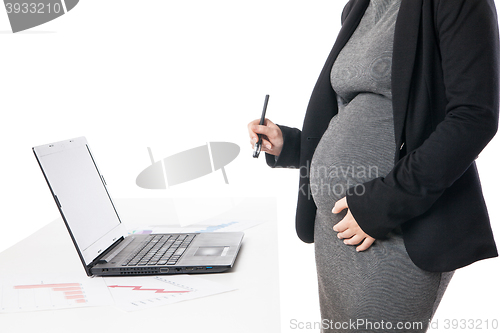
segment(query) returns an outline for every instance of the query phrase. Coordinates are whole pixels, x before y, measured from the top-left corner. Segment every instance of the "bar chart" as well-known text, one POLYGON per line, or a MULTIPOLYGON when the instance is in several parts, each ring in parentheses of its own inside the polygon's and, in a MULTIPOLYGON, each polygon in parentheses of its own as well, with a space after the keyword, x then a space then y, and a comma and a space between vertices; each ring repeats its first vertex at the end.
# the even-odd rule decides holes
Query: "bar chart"
POLYGON ((55 307, 57 303, 67 305, 70 303, 86 303, 87 301, 84 291, 80 283, 61 283, 59 284, 49 284, 27 285, 17 285, 12 288, 18 291, 19 300, 24 303, 31 304, 36 307, 38 304, 45 305, 50 300, 55 307))
POLYGON ((110 305, 114 303, 105 284, 99 279, 89 279, 71 278, 65 279, 52 277, 47 279, 14 283, 9 283, 6 281, 0 285, 0 312, 18 312, 29 311, 52 310, 80 307, 110 305))

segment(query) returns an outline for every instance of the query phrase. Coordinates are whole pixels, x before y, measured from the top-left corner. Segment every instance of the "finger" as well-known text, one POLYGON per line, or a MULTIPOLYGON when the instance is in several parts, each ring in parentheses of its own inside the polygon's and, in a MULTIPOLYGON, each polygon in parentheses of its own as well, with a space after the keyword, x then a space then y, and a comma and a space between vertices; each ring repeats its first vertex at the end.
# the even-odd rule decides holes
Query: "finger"
POLYGON ((344 197, 336 202, 332 210, 332 213, 337 214, 341 212, 343 210, 347 208, 348 208, 346 197, 344 197))
POLYGON ((342 219, 342 220, 335 225, 334 224, 333 230, 338 232, 342 232, 349 228, 351 225, 357 226, 357 223, 350 212, 348 210, 347 213, 342 219))
POLYGON ((366 237, 364 241, 356 248, 356 251, 361 252, 367 250, 375 241, 375 239, 369 236, 367 237, 366 237))
POLYGON ((258 119, 251 121, 247 126, 247 127, 249 134, 251 140, 255 140, 255 143, 258 139, 257 135, 252 129, 252 127, 259 124, 260 123, 260 119, 258 119))
POLYGON ((357 245, 361 243, 365 238, 364 236, 360 235, 354 235, 353 237, 344 240, 344 244, 349 245, 357 245))
POLYGON ((266 118, 265 117, 264 125, 272 128, 275 127, 277 127, 277 125, 273 123, 270 119, 266 118))
MULTIPOLYGON (((251 145, 255 145, 255 142, 256 144, 258 140, 258 136, 253 137, 255 138, 251 138, 250 143, 251 145)), ((261 136, 264 142, 264 138, 265 139, 263 135, 261 135, 261 136)))
POLYGON ((277 128, 269 127, 265 125, 254 125, 250 128, 254 133, 258 134, 262 134, 266 136, 270 139, 272 140, 278 137, 279 133, 278 129, 277 128))
POLYGON ((262 139, 262 145, 261 150, 265 152, 272 152, 273 145, 267 140, 263 138, 262 139))
POLYGON ((343 232, 339 232, 337 235, 339 239, 348 239, 355 235, 355 233, 353 229, 347 228, 349 229, 344 230, 343 232))
POLYGON ((252 120, 248 125, 248 129, 249 128, 254 125, 258 125, 260 123, 260 119, 254 119, 256 120, 252 120))
POLYGON ((333 226, 333 230, 337 232, 343 232, 348 229, 348 224, 346 220, 345 222, 345 218, 333 226))
MULTIPOLYGON (((273 147, 272 143, 267 140, 267 139, 262 136, 262 150, 265 151, 270 151, 274 148, 273 147)), ((254 148, 255 144, 258 140, 252 140, 254 139, 250 140, 250 145, 251 143, 252 148, 254 148)))

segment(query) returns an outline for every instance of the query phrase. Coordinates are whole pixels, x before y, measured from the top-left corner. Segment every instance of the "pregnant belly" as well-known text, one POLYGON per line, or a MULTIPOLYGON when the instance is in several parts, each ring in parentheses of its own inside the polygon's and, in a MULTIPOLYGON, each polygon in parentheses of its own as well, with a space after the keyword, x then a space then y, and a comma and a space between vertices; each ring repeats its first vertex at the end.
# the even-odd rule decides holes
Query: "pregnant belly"
POLYGON ((363 183, 375 178, 384 176, 392 169, 395 149, 394 129, 391 100, 379 95, 366 93, 357 95, 349 104, 339 109, 339 113, 331 120, 328 128, 321 139, 315 151, 310 168, 310 175, 311 193, 320 212, 330 212, 335 202, 345 196, 348 190, 357 195, 364 193, 363 183))

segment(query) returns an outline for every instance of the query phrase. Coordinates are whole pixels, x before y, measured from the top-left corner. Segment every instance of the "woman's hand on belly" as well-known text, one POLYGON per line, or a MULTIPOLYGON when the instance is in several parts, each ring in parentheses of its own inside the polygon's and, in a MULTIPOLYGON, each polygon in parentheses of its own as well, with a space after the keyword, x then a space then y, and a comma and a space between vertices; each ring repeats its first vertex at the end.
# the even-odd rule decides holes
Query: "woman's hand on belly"
POLYGON ((361 229, 356 221, 352 215, 348 207, 346 197, 344 197, 336 202, 332 210, 332 213, 337 214, 347 208, 347 212, 344 218, 339 222, 332 227, 334 231, 338 232, 337 236, 340 239, 344 239, 344 243, 348 245, 359 245, 356 247, 356 251, 365 251, 375 242, 374 238, 368 235, 361 229))

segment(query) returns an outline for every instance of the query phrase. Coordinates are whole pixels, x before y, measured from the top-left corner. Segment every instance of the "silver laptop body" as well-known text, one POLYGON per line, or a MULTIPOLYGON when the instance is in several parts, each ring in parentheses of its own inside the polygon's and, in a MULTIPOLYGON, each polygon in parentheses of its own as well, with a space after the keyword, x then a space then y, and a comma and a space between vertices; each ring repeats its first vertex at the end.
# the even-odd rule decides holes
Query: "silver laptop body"
POLYGON ((105 181, 98 168, 85 137, 73 139, 34 147, 33 151, 35 155, 88 276, 149 275, 224 272, 233 266, 243 238, 243 232, 233 232, 178 234, 136 234, 128 235, 122 223, 107 189, 105 181))

